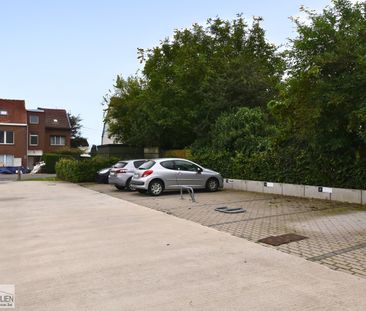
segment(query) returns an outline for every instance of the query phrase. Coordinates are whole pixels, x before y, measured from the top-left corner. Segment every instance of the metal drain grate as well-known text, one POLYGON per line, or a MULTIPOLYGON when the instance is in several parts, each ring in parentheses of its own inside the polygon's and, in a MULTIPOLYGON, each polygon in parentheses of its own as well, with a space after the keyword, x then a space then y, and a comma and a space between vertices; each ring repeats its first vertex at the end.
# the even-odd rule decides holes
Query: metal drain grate
POLYGON ((221 207, 217 207, 219 208, 215 208, 215 211, 226 213, 232 214, 241 213, 245 213, 243 212, 247 211, 242 208, 235 208, 221 207))
POLYGON ((291 233, 290 234, 286 234, 275 236, 270 236, 259 240, 257 241, 263 243, 268 244, 274 246, 278 246, 283 244, 287 244, 287 243, 299 241, 305 239, 309 238, 304 236, 303 236, 291 233))

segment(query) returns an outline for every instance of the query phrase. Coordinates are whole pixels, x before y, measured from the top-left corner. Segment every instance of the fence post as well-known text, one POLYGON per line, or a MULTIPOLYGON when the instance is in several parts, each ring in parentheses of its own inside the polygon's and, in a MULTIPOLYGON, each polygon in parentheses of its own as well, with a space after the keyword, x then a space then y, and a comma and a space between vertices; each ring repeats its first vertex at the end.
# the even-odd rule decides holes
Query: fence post
POLYGON ((21 169, 19 166, 17 173, 17 181, 21 181, 21 176, 22 172, 21 174, 21 169))

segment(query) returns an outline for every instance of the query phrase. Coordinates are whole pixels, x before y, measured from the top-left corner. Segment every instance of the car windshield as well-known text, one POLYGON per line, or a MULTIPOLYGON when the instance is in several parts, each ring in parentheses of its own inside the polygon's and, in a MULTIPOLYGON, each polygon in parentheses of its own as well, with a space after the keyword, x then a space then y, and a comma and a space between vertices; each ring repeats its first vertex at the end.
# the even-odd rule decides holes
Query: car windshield
POLYGON ((156 161, 149 160, 151 161, 148 161, 141 165, 138 169, 141 170, 145 170, 149 169, 154 166, 155 162, 156 161))
POLYGON ((116 163, 113 167, 116 168, 122 168, 126 166, 127 164, 127 162, 120 162, 116 163))

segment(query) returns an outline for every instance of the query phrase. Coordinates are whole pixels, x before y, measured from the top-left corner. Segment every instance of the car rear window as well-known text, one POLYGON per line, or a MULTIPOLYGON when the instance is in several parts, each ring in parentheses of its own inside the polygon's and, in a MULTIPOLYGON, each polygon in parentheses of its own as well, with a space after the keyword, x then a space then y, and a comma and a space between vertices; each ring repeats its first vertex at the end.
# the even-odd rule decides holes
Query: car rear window
POLYGON ((142 164, 138 169, 141 170, 145 170, 149 169, 154 166, 154 165, 156 162, 151 160, 149 161, 148 161, 142 164))
POLYGON ((134 164, 135 168, 139 168, 143 163, 147 162, 147 160, 138 160, 140 161, 135 161, 134 164))
POLYGON ((118 162, 112 167, 117 168, 122 168, 126 166, 127 164, 127 162, 124 162, 120 161, 122 162, 118 162))

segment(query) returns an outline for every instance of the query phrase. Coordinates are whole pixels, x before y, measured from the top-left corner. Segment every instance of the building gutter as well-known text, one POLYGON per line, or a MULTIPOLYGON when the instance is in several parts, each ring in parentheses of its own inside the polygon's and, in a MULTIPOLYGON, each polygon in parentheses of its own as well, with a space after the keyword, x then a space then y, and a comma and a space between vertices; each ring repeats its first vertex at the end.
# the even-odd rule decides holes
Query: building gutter
POLYGON ((25 126, 26 128, 27 124, 17 123, 4 123, 0 122, 0 125, 3 126, 25 126))

